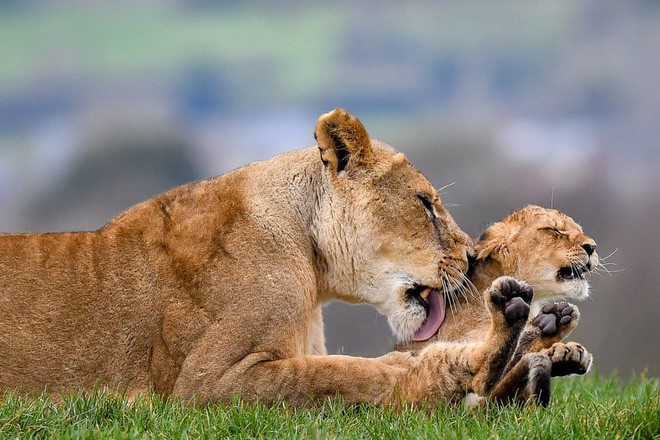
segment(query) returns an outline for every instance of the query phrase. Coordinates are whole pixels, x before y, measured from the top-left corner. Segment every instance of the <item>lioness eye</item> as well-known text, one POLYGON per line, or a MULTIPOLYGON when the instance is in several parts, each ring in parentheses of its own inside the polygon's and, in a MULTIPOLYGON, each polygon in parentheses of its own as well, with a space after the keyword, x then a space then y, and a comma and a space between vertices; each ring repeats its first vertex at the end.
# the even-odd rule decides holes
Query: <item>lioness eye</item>
POLYGON ((422 203, 432 221, 435 221, 437 217, 435 209, 433 205, 429 196, 425 195, 422 194, 417 196, 422 203))

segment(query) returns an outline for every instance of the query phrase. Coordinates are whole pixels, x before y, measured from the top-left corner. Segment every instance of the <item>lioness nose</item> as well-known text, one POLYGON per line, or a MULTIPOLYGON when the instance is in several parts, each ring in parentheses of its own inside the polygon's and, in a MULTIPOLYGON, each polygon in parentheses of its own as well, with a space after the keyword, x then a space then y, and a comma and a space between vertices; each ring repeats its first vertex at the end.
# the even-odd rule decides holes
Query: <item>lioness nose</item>
POLYGON ((584 243, 583 245, 582 243, 582 247, 586 252, 589 257, 590 256, 592 255, 595 249, 596 245, 595 243, 584 243))

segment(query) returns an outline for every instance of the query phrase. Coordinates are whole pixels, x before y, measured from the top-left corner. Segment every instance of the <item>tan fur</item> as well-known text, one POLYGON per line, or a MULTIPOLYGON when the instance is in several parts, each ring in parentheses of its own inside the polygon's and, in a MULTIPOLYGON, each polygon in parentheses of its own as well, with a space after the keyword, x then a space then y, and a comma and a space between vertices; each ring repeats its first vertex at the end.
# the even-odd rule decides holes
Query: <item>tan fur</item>
MULTIPOLYGON (((580 300, 588 296, 589 286, 585 279, 565 281, 558 278, 558 271, 563 267, 579 266, 590 272, 598 265, 598 254, 594 251, 590 256, 584 248, 597 245, 574 220, 559 211, 530 205, 511 213, 501 221, 489 226, 476 245, 477 258, 469 278, 475 290, 480 292, 487 288, 496 278, 505 275, 527 282, 535 290, 530 317, 534 317, 541 309, 542 305, 551 303, 556 300, 580 300)), ((584 374, 591 364, 591 356, 578 344, 568 345, 559 343, 577 326, 579 314, 576 306, 571 305, 574 310, 572 321, 552 336, 545 336, 532 322, 528 323, 520 339, 519 344, 496 389, 490 391, 491 396, 500 401, 508 401, 515 395, 530 397, 524 391, 525 387, 531 388, 535 387, 535 374, 541 368, 544 372, 557 371, 560 367, 555 365, 556 357, 551 357, 550 362, 540 359, 558 344, 575 355, 580 352, 580 362, 571 363, 572 373, 584 374), (524 357, 532 352, 541 352, 537 355, 524 357)), ((484 340, 492 326, 491 315, 483 305, 482 296, 469 292, 465 295, 449 301, 452 306, 436 337, 427 342, 402 344, 400 350, 417 350, 435 341, 472 342, 484 340)))
POLYGON ((597 246, 595 241, 584 233, 581 227, 568 216, 556 210, 530 205, 513 212, 503 219, 487 228, 476 245, 477 258, 470 275, 470 280, 474 287, 472 291, 448 301, 452 305, 435 339, 443 341, 473 341, 483 339, 490 324, 490 315, 483 305, 482 297, 474 292, 482 292, 498 277, 505 275, 527 282, 535 290, 530 317, 534 316, 543 305, 559 300, 581 300, 588 297, 589 286, 587 280, 560 281, 557 276, 560 268, 575 265, 583 265, 589 272, 598 265, 598 255, 594 251, 590 257, 582 246, 587 245, 597 246))
POLYGON ((532 313, 538 312, 542 305, 559 299, 570 300, 582 300, 588 297, 589 286, 586 280, 576 280, 568 282, 558 280, 557 273, 559 268, 573 265, 584 266, 589 271, 594 269, 598 263, 598 256, 595 251, 589 256, 585 250, 585 246, 597 247, 595 241, 584 233, 582 229, 573 219, 557 210, 530 205, 510 214, 504 219, 488 228, 477 245, 478 261, 474 274, 471 278, 478 289, 496 274, 504 274, 524 280, 534 288, 535 294, 532 313))
POLYGON ((457 398, 471 387, 470 381, 507 333, 516 339, 520 331, 503 322, 500 310, 491 309, 497 332, 483 344, 455 344, 432 346, 416 357, 394 354, 377 359, 325 355, 321 306, 332 299, 371 304, 387 316, 394 332, 402 341, 410 337, 426 318, 426 310, 406 294, 418 284, 439 290, 458 288, 472 244, 444 208, 434 187, 399 152, 369 137, 361 122, 341 109, 320 117, 315 132, 319 147, 296 151, 233 171, 227 175, 179 187, 127 210, 96 232, 0 235, 0 390, 54 391, 98 385, 134 394, 150 390, 205 401, 227 401, 235 396, 267 402, 283 399, 296 404, 338 395, 351 402, 417 402, 457 398), (432 202, 433 216, 420 200, 420 195, 432 202))

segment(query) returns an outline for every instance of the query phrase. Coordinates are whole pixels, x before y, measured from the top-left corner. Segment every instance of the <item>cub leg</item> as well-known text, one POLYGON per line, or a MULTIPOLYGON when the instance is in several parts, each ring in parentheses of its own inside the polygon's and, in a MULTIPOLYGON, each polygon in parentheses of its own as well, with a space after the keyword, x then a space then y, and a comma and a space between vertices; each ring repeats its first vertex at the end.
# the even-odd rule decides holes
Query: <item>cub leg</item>
POLYGON ((488 334, 471 355, 471 364, 475 373, 472 383, 473 390, 480 395, 487 395, 500 379, 517 345, 520 334, 528 318, 533 292, 530 286, 505 275, 496 279, 484 293, 486 303, 491 315, 492 323, 488 334))
POLYGON ((527 324, 521 336, 516 350, 507 370, 517 363, 524 354, 531 352, 537 352, 550 347, 555 343, 562 340, 571 333, 573 329, 577 326, 580 315, 577 306, 566 302, 550 304, 542 308, 541 312, 527 324))
POLYGON ((531 399, 542 406, 548 406, 550 399, 550 391, 552 360, 544 353, 526 353, 507 373, 504 377, 494 388, 489 398, 493 401, 502 404, 508 404, 513 402, 524 403, 531 399))
POLYGON ((523 403, 531 399, 543 406, 548 406, 550 397, 550 381, 552 376, 564 376, 570 374, 584 374, 591 368, 592 356, 583 346, 575 342, 563 343, 559 342, 554 344, 550 348, 535 352, 526 353, 507 373, 494 389, 490 397, 494 401, 501 403, 508 403, 515 401, 523 403))

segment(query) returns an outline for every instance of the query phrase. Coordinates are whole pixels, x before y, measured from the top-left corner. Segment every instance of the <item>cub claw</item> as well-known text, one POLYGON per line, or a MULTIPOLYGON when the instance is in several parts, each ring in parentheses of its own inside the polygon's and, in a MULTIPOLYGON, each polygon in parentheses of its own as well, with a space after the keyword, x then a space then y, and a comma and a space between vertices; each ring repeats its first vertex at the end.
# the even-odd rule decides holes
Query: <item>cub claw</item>
POLYGON ((552 362, 552 367, 551 374, 553 377, 558 376, 564 376, 572 374, 582 375, 588 372, 592 363, 592 355, 581 345, 575 342, 563 343, 556 343, 547 350, 547 355, 552 362))

